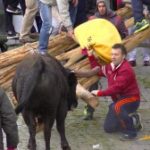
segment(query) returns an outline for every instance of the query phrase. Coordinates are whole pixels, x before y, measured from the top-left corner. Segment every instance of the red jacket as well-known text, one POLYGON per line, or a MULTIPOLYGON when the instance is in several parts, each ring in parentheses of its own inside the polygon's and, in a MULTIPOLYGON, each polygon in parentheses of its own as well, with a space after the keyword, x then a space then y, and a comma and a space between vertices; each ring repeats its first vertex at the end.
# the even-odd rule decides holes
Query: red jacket
POLYGON ((100 76, 104 76, 107 77, 108 83, 108 87, 106 90, 102 90, 101 93, 102 96, 111 96, 113 101, 120 100, 118 99, 129 97, 135 96, 136 97, 140 100, 140 93, 139 88, 137 83, 135 74, 131 66, 128 62, 128 61, 124 59, 122 63, 115 68, 112 63, 105 66, 101 66, 99 65, 94 57, 95 56, 91 56, 90 55, 89 60, 91 64, 92 68, 96 66, 100 66, 101 67, 101 71, 99 73, 100 76))

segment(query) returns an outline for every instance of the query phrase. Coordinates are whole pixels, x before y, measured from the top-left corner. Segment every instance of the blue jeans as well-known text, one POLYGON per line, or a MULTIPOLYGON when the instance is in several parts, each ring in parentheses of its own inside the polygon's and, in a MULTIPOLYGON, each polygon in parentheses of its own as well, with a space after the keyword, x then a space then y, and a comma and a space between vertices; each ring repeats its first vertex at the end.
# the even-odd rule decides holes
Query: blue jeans
POLYGON ((39 48, 38 48, 40 53, 45 53, 47 52, 49 37, 52 32, 52 17, 51 6, 50 6, 39 1, 39 8, 40 14, 42 21, 42 26, 40 31, 39 42, 39 48))
POLYGON ((120 100, 114 103, 110 104, 108 113, 107 114, 104 125, 104 130, 109 133, 120 131, 124 133, 129 134, 132 136, 136 136, 136 134, 137 134, 135 129, 133 123, 132 117, 129 116, 129 114, 135 112, 139 106, 140 101, 138 100, 134 102, 126 103, 120 106, 120 110, 119 114, 116 114, 115 107, 118 103, 118 102, 123 101, 125 100, 123 99, 120 100), (122 126, 122 122, 124 123, 125 127, 122 126))
POLYGON ((149 9, 150 7, 150 0, 132 0, 132 4, 134 19, 135 17, 135 22, 141 22, 144 17, 143 12, 143 4, 147 5, 149 9))

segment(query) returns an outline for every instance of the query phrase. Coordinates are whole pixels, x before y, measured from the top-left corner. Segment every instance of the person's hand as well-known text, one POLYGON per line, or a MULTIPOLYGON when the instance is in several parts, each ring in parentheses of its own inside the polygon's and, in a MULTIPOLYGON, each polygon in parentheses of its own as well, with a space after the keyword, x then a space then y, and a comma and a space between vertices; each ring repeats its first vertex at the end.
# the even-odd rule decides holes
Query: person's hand
POLYGON ((95 96, 97 96, 99 90, 95 90, 91 91, 91 93, 95 96))
POLYGON ((95 96, 102 96, 102 92, 99 90, 94 90, 90 92, 95 96))
POLYGON ((93 50, 87 50, 87 54, 88 56, 92 56, 93 54, 93 50))
POLYGON ((88 16, 88 20, 92 20, 98 18, 96 16, 92 15, 90 16, 88 16))
POLYGON ((74 31, 73 29, 69 30, 68 29, 67 35, 74 40, 75 40, 74 31))
POLYGON ((100 73, 101 67, 99 66, 97 66, 92 69, 93 70, 98 73, 99 71, 100 73))
POLYGON ((75 6, 79 5, 78 4, 78 0, 72 0, 72 4, 75 6))

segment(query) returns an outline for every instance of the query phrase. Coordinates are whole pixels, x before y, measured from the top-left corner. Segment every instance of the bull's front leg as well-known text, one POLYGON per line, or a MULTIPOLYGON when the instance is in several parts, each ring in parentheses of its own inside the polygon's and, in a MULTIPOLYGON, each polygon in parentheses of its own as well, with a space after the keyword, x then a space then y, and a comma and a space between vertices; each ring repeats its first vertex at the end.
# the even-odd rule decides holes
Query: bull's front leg
POLYGON ((23 117, 25 121, 26 125, 27 124, 29 132, 29 136, 28 147, 29 150, 36 150, 36 142, 35 138, 36 134, 36 123, 34 114, 31 112, 24 111, 23 113, 23 117))

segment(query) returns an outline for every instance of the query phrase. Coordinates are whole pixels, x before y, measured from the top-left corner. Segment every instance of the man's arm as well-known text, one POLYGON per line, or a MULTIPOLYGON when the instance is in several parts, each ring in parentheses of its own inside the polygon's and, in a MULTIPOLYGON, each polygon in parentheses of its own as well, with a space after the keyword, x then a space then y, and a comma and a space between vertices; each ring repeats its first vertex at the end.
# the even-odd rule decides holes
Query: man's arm
POLYGON ((74 71, 77 77, 81 78, 82 77, 90 77, 95 75, 99 75, 98 74, 100 70, 100 66, 99 68, 98 66, 90 70, 78 70, 74 71))
MULTIPOLYGON (((61 16, 64 26, 67 28, 68 34, 70 37, 74 38, 73 25, 71 21, 71 19, 69 11, 69 1, 67 0, 57 0, 57 4, 60 16, 61 16)), ((78 0, 73 0, 72 2, 76 8, 77 3, 78 5, 78 0)))
POLYGON ((129 72, 125 72, 127 71, 125 69, 124 71, 120 73, 121 74, 117 76, 115 83, 107 88, 108 89, 102 90, 93 90, 91 93, 97 96, 110 96, 115 95, 119 93, 124 90, 127 86, 129 86, 130 81, 131 83, 131 76, 129 72))

